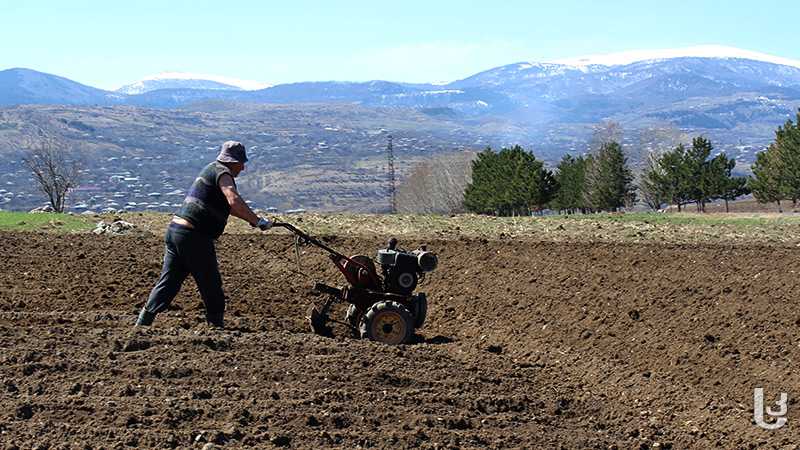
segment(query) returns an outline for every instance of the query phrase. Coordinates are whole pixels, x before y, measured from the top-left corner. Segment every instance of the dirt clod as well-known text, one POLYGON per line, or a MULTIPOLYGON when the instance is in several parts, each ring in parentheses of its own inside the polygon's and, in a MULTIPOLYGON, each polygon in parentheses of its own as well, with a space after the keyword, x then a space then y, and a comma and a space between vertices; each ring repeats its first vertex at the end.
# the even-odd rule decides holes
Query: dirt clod
POLYGON ((306 420, 306 424, 310 427, 316 427, 320 425, 320 423, 318 419, 314 416, 313 415, 309 415, 306 420))
POLYGON ((489 345, 486 349, 487 352, 497 354, 502 354, 503 350, 502 346, 498 345, 489 345))
POLYGON ((31 405, 26 404, 18 407, 15 412, 15 416, 20 419, 25 420, 31 419, 33 417, 34 413, 33 409, 31 405))
POLYGON ((286 447, 290 445, 292 440, 290 436, 283 434, 274 437, 269 441, 274 445, 278 447, 286 447))

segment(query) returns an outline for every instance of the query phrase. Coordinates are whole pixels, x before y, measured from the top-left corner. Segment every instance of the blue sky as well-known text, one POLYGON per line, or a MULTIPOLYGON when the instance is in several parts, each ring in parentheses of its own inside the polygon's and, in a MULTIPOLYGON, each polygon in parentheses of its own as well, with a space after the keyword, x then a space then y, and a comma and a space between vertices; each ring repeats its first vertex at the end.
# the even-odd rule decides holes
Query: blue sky
POLYGON ((86 84, 109 89, 161 72, 173 71, 214 74, 273 83, 316 80, 360 80, 379 79, 413 82, 453 81, 496 66, 523 61, 539 61, 626 50, 667 48, 709 44, 721 44, 800 60, 797 20, 800 15, 800 1, 600 1, 562 0, 546 2, 530 1, 338 1, 179 1, 0 0, 0 68, 25 67, 64 76, 86 84))

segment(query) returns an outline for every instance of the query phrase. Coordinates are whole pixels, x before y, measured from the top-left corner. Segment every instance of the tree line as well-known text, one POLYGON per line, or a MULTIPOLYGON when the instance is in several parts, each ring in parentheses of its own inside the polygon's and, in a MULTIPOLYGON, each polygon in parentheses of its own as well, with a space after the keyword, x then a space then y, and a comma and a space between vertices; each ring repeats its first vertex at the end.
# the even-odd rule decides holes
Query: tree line
POLYGON ((705 212, 706 203, 720 199, 725 200, 726 213, 729 209, 728 202, 750 192, 747 177, 733 176, 732 171, 736 163, 735 159, 728 157, 724 152, 712 157, 713 146, 709 140, 703 137, 696 137, 688 148, 681 144, 659 156, 654 156, 649 159, 640 181, 639 186, 644 202, 652 208, 659 208, 663 203, 676 205, 679 212, 687 204, 695 204, 698 212, 705 212))
MULTIPOLYGON (((618 124, 610 124, 593 143, 594 150, 585 155, 565 155, 553 169, 547 168, 542 160, 518 145, 496 151, 490 148, 460 157, 457 164, 451 155, 443 164, 428 163, 412 173, 406 186, 415 186, 416 201, 423 203, 433 192, 447 191, 446 201, 440 192, 423 212, 455 213, 464 211, 504 216, 527 215, 550 208, 566 214, 614 211, 640 203, 657 210, 672 204, 681 212, 692 204, 697 212, 705 212, 709 202, 722 200, 729 212, 729 202, 750 193, 760 202, 775 202, 780 209, 782 201, 790 200, 795 206, 800 198, 800 110, 795 122, 789 120, 776 130, 775 141, 764 151, 757 153, 751 176, 735 176, 736 160, 723 153, 716 153, 710 140, 702 136, 693 138, 690 145, 679 143, 666 150, 650 151, 639 157, 636 166, 632 168, 620 143, 621 133, 618 124), (429 182, 422 182, 425 173, 437 179, 436 188, 429 182), (431 172, 447 175, 439 178, 431 172)), ((411 212, 419 209, 414 202, 409 202, 405 210, 411 212)))
POLYGON ((545 168, 543 162, 519 146, 504 148, 495 153, 490 147, 480 153, 472 163, 472 182, 468 184, 464 192, 464 206, 467 211, 484 214, 507 215, 527 215, 550 207, 567 212, 610 211, 635 203, 636 195, 633 183, 633 176, 619 143, 612 141, 603 143, 595 154, 584 157, 565 156, 554 172, 545 168))
POLYGON ((669 204, 677 205, 679 212, 686 204, 695 204, 697 211, 705 211, 705 205, 714 200, 723 199, 727 202, 750 192, 747 178, 731 175, 736 161, 722 153, 712 156, 713 144, 705 137, 695 137, 690 148, 681 145, 660 154, 650 153, 645 166, 636 181, 620 143, 615 141, 603 142, 595 152, 584 156, 565 155, 551 172, 534 155, 517 146, 497 152, 487 148, 472 164, 473 176, 464 193, 464 206, 467 211, 485 214, 507 215, 528 214, 548 208, 564 213, 610 212, 632 207, 640 200, 654 210, 669 204))

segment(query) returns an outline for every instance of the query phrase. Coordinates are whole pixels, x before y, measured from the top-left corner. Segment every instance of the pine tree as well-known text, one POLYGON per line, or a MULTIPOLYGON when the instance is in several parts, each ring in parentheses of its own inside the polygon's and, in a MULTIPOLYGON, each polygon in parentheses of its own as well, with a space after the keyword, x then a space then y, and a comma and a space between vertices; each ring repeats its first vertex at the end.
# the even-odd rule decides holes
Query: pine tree
POLYGON ((687 177, 685 185, 687 189, 688 197, 695 202, 698 211, 703 211, 705 204, 710 198, 710 192, 713 188, 710 184, 715 176, 710 171, 719 168, 710 166, 707 162, 713 148, 710 141, 701 136, 693 139, 692 146, 686 151, 684 163, 687 177))
POLYGON ((777 167, 780 172, 780 176, 786 197, 792 200, 795 207, 800 196, 800 111, 797 112, 797 123, 794 123, 790 120, 776 130, 775 149, 777 161, 777 167))
POLYGON ((473 164, 473 172, 472 181, 464 191, 464 206, 469 211, 483 214, 510 215, 526 215, 543 207, 551 199, 554 189, 554 180, 552 174, 543 167, 543 162, 539 161, 530 153, 518 146, 504 148, 497 154, 489 148, 479 154, 473 164))
POLYGON ((690 193, 692 187, 688 167, 686 163, 687 157, 687 152, 684 144, 679 144, 676 148, 664 154, 659 160, 659 165, 662 172, 662 177, 660 181, 663 195, 671 204, 675 204, 680 212, 685 204, 689 203, 691 198, 690 193))
POLYGON ((736 161, 732 158, 728 158, 723 152, 715 157, 708 161, 704 162, 701 173, 697 201, 702 212, 705 212, 705 204, 713 199, 724 198, 732 182, 731 174, 732 170, 735 166, 736 161))
POLYGON ((546 207, 552 200, 558 191, 558 183, 554 173, 550 170, 543 168, 539 172, 539 193, 532 205, 532 210, 536 211, 540 211, 546 208, 546 207))
POLYGON ((619 143, 611 141, 602 145, 596 155, 593 156, 586 172, 585 190, 584 197, 588 206, 595 211, 614 211, 635 199, 635 191, 632 183, 633 177, 619 143))
POLYGON ((791 199, 795 207, 800 196, 800 110, 798 110, 795 123, 790 120, 776 130, 775 140, 765 151, 759 152, 756 156, 756 160, 752 166, 753 178, 749 181, 749 186, 757 200, 762 203, 775 202, 782 213, 781 199, 791 199))
POLYGON ((585 211, 585 205, 583 197, 585 180, 586 159, 580 156, 576 158, 568 154, 563 156, 556 169, 555 180, 557 187, 552 203, 553 208, 566 213, 570 214, 580 211, 585 211))
POLYGON ((781 201, 786 195, 787 189, 781 173, 780 164, 780 155, 774 142, 767 150, 760 152, 756 154, 756 160, 752 166, 753 178, 750 179, 749 187, 757 200, 762 203, 767 203, 776 202, 780 212, 783 212, 782 208, 781 201))
POLYGON ((496 212, 496 198, 499 194, 499 189, 498 185, 501 180, 498 173, 499 157, 491 148, 487 147, 484 151, 480 152, 472 163, 472 181, 467 185, 464 195, 464 207, 469 211, 485 214, 492 214, 496 212))

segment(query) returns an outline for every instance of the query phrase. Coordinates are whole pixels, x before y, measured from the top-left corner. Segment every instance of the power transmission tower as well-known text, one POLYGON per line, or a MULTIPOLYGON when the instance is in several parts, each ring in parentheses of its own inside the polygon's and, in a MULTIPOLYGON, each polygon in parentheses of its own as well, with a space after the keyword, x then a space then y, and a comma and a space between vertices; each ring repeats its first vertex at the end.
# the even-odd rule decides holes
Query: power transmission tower
POLYGON ((395 214, 396 212, 396 180, 394 162, 394 158, 393 145, 392 141, 393 139, 392 135, 388 135, 387 153, 388 161, 389 182, 390 200, 390 213, 395 214))

